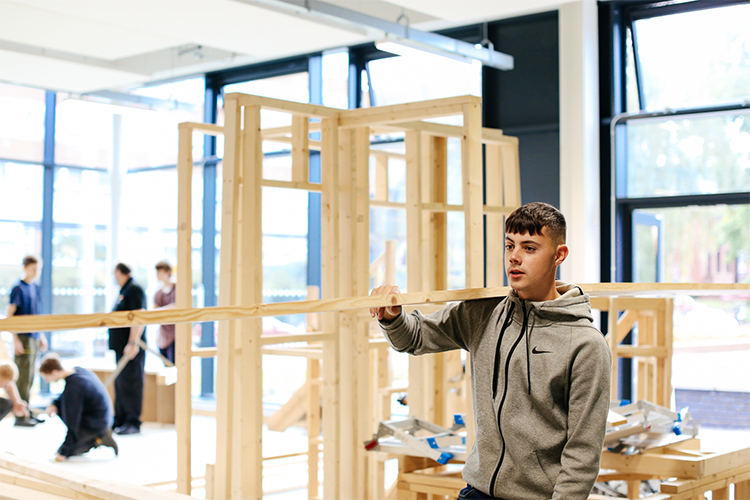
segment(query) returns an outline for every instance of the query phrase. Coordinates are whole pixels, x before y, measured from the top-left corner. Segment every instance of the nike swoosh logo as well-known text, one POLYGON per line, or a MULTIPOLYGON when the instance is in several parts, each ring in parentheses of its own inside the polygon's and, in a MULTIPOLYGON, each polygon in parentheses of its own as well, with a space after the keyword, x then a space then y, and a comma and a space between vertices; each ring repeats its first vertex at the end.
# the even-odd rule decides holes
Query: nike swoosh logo
POLYGON ((536 346, 532 349, 532 353, 537 354, 548 353, 552 353, 552 351, 541 351, 537 350, 537 346, 536 346))

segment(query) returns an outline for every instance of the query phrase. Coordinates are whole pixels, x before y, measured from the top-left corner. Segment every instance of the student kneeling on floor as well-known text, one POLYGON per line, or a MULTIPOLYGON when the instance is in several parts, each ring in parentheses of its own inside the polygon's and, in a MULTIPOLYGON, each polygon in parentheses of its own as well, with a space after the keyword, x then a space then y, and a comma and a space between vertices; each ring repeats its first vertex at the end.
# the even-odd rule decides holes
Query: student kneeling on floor
POLYGON ((18 377, 18 369, 11 361, 0 361, 0 388, 6 391, 10 399, 0 398, 0 422, 12 410, 17 418, 29 418, 29 413, 27 407, 27 403, 21 399, 15 382, 18 377))
POLYGON ((52 418, 56 413, 68 428, 67 436, 57 452, 56 460, 63 461, 72 456, 80 455, 102 445, 113 448, 117 455, 118 447, 112 436, 111 429, 113 414, 109 395, 100 380, 89 370, 79 367, 72 369, 63 368, 59 358, 55 353, 44 356, 39 369, 41 377, 48 383, 65 380, 65 388, 61 395, 50 404, 46 411, 52 418))

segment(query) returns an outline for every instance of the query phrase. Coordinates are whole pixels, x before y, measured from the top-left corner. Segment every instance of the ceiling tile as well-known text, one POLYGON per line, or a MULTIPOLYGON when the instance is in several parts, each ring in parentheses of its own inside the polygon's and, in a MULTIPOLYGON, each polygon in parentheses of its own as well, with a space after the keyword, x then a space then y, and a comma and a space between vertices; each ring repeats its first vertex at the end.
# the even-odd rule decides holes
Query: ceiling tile
POLYGON ((144 81, 144 76, 131 73, 42 57, 38 56, 0 50, 0 81, 36 87, 46 89, 80 93, 114 87, 120 85, 144 81))
POLYGON ((180 45, 190 40, 144 32, 134 29, 120 27, 101 20, 95 21, 60 12, 30 6, 6 0, 0 0, 0 40, 98 58, 111 61, 143 53, 180 45))

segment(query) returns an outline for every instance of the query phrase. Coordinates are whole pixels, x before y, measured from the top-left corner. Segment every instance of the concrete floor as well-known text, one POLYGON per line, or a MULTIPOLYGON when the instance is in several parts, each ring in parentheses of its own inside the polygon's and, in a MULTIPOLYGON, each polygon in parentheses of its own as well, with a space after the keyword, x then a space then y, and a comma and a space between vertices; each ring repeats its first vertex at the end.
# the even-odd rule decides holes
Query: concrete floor
MULTIPOLYGON (((55 464, 58 468, 93 477, 144 485, 148 485, 172 481, 176 478, 176 433, 173 425, 143 423, 140 435, 114 436, 119 446, 119 456, 115 457, 112 449, 103 447, 93 450, 85 455, 55 464)), ((55 418, 33 428, 15 427, 13 418, 9 417, 0 422, 0 450, 11 453, 21 458, 39 462, 50 462, 66 434, 66 428, 59 419, 55 418)), ((301 500, 307 498, 307 471, 306 456, 275 461, 265 467, 264 490, 270 493, 267 497, 279 500, 301 500), (272 493, 279 490, 286 490, 280 493, 272 493)), ((194 477, 205 476, 206 463, 215 463, 215 444, 216 428, 214 418, 195 416, 193 420, 192 452, 194 477)), ((283 455, 307 450, 307 439, 303 430, 292 427, 284 434, 263 430, 264 456, 283 455)), ((205 489, 194 489, 193 496, 197 498, 205 498, 205 489)))
MULTIPOLYGON (((81 457, 74 457, 69 461, 55 464, 58 468, 93 477, 146 485, 172 481, 176 478, 176 433, 173 425, 165 425, 145 423, 139 435, 116 437, 120 450, 120 457, 115 457, 111 448, 96 449, 81 457)), ((60 420, 56 418, 34 428, 13 427, 13 418, 7 418, 0 422, 0 451, 10 452, 19 457, 37 462, 49 462, 65 437, 66 429, 60 420)), ((269 493, 265 497, 277 500, 307 500, 307 469, 305 456, 282 460, 265 469, 264 490, 269 493)), ((194 416, 193 421, 193 477, 205 476, 205 464, 215 462, 215 422, 214 418, 194 416)), ((264 456, 279 455, 305 451, 307 446, 307 437, 302 429, 292 427, 285 434, 265 430, 263 436, 264 456)), ((750 446, 750 432, 727 431, 714 429, 701 429, 702 450, 719 451, 750 446)), ((192 491, 195 498, 205 498, 205 490, 197 488, 192 491)))

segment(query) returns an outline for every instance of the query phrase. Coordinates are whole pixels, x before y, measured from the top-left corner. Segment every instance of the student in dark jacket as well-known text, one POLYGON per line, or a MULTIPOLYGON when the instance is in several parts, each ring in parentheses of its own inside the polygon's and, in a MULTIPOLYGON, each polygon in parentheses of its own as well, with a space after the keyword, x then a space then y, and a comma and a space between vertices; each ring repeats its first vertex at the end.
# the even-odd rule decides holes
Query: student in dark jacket
MULTIPOLYGON (((508 281, 512 289, 508 296, 455 303, 426 317, 417 310, 407 316, 399 305, 372 309, 371 314, 378 319, 385 336, 394 349, 416 355, 462 349, 471 353, 472 390, 477 440, 467 458, 462 477, 468 482, 457 498, 520 500, 586 500, 598 476, 610 396, 611 355, 605 339, 594 326, 589 297, 579 287, 554 280, 557 268, 569 254, 565 241, 566 224, 563 215, 550 204, 532 203, 515 210, 506 220, 505 261, 508 281)), ((398 287, 387 285, 374 289, 370 295, 399 294, 398 287)))
POLYGON ((102 445, 110 447, 118 454, 118 447, 112 436, 112 410, 109 396, 103 384, 92 372, 83 368, 66 369, 61 365, 60 358, 52 352, 42 360, 39 371, 42 378, 48 383, 65 380, 65 388, 61 395, 50 404, 45 412, 51 417, 58 415, 69 430, 65 439, 57 452, 56 460, 63 461, 72 456, 80 455, 102 445))
MULTIPOLYGON (((122 328, 109 328, 109 348, 115 351, 117 363, 124 355, 132 360, 127 363, 121 373, 115 380, 115 412, 113 428, 115 433, 120 435, 140 433, 144 382, 145 376, 145 351, 141 350, 138 344, 139 339, 145 341, 145 326, 133 326, 122 328)), ((131 276, 131 268, 120 262, 115 268, 114 273, 115 279, 121 288, 119 296, 113 311, 123 311, 146 310, 146 296, 142 288, 134 282, 131 276)))

